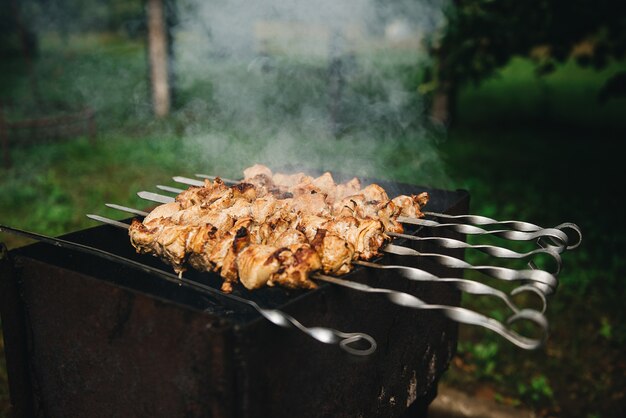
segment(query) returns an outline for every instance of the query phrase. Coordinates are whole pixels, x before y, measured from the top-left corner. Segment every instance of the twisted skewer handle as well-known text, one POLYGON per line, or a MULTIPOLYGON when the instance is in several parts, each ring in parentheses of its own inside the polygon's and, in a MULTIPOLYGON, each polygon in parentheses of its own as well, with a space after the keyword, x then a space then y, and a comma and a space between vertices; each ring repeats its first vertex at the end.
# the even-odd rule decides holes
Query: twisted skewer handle
MULTIPOLYGON (((555 262, 554 269, 551 273, 556 276, 560 271, 562 264, 562 259, 559 253, 551 247, 536 249, 525 253, 517 252, 507 248, 490 245, 482 245, 470 244, 456 239, 440 237, 423 237, 399 233, 387 232, 389 236, 416 241, 432 242, 441 247, 453 249, 475 249, 497 258, 512 259, 518 259, 529 258, 539 254, 546 254, 552 257, 555 262)), ((531 260, 528 264, 532 269, 536 269, 535 265, 531 260)))
MULTIPOLYGON (((385 270, 395 270, 400 276, 413 281, 421 281, 447 283, 466 293, 478 295, 486 295, 496 297, 500 299, 516 314, 523 310, 517 306, 505 292, 485 284, 471 280, 456 278, 441 278, 423 270, 413 267, 397 265, 383 265, 370 262, 357 260, 352 263, 367 267, 385 270)), ((537 287, 530 285, 517 286, 511 293, 511 297, 523 292, 531 292, 538 296, 541 301, 541 307, 540 312, 544 314, 547 307, 547 301, 545 295, 537 287)))
MULTIPOLYGON (((443 213, 425 211, 424 214, 426 215, 463 222, 474 225, 490 226, 494 225, 508 227, 513 230, 524 232, 532 232, 541 231, 545 229, 540 226, 527 222, 511 220, 500 221, 487 217, 479 215, 451 215, 443 213)), ((567 222, 556 226, 552 229, 565 230, 571 230, 576 237, 574 241, 567 246, 567 249, 573 249, 579 246, 582 240, 582 231, 576 224, 567 222)))
POLYGON ((372 354, 377 349, 377 344, 375 340, 367 334, 359 332, 353 333, 345 333, 334 329, 323 327, 306 327, 293 317, 286 313, 275 309, 266 309, 260 308, 254 301, 246 301, 252 306, 269 321, 279 326, 287 328, 294 327, 318 341, 328 344, 337 344, 345 351, 351 354, 364 356, 372 354), (358 346, 364 346, 363 348, 358 346))
POLYGON ((539 327, 542 337, 535 339, 523 336, 496 320, 465 308, 453 306, 434 304, 429 304, 410 294, 384 288, 376 288, 363 284, 320 274, 315 274, 313 278, 363 292, 384 294, 393 303, 405 307, 423 310, 438 310, 454 321, 461 323, 480 326, 492 330, 517 346, 524 349, 531 350, 539 348, 546 341, 548 330, 548 322, 544 315, 537 311, 529 309, 523 309, 509 317, 506 321, 508 325, 521 320, 527 320, 539 327))
MULTIPOLYGON (((580 230, 575 224, 567 223, 562 224, 554 228, 541 228, 530 231, 524 231, 504 229, 488 230, 470 224, 448 223, 441 223, 431 220, 402 216, 397 217, 398 222, 434 228, 447 228, 463 234, 474 235, 491 235, 514 241, 529 241, 539 239, 548 239, 554 244, 545 244, 552 247, 559 252, 569 249, 575 248, 580 244, 581 236, 580 230), (578 239, 574 243, 570 245, 568 235, 563 231, 566 227, 578 232, 578 239)), ((516 221, 505 221, 517 224, 525 224, 527 223, 516 221)), ((469 217, 474 215, 465 215, 469 217)))
POLYGON ((384 252, 396 255, 407 256, 414 256, 426 258, 446 267, 457 269, 462 269, 475 270, 501 280, 510 281, 518 281, 535 286, 545 294, 552 294, 558 285, 558 281, 554 275, 545 271, 529 269, 523 270, 517 270, 503 267, 484 265, 473 265, 463 260, 451 256, 432 253, 423 253, 410 248, 392 244, 389 244, 383 248, 384 252))

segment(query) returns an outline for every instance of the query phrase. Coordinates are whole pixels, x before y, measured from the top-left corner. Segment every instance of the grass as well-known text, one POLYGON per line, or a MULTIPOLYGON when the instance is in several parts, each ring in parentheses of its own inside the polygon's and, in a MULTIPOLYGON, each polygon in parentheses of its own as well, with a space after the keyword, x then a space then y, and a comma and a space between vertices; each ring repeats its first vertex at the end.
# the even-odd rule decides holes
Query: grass
MULTIPOLYGON (((220 86, 209 77, 183 83, 177 99, 179 108, 168 120, 155 122, 149 117, 143 53, 139 44, 108 37, 93 37, 65 46, 52 38, 37 63, 38 73, 49 77, 38 84, 46 103, 86 103, 97 108, 100 134, 94 144, 85 138, 15 147, 13 157, 17 163, 10 169, 0 169, 0 223, 52 235, 56 235, 94 225, 84 214, 92 212, 114 217, 126 216, 103 206, 106 201, 137 207, 146 206, 134 193, 157 184, 171 184, 171 175, 193 176, 196 172, 217 173, 225 177, 239 177, 242 168, 256 161, 277 167, 287 161, 302 161, 307 167, 334 170, 443 188, 465 188, 472 194, 472 212, 501 219, 519 219, 551 227, 567 220, 580 225, 585 238, 580 248, 565 254, 560 286, 547 311, 552 331, 545 349, 526 353, 484 329, 462 326, 458 355, 443 381, 472 393, 487 387, 493 398, 507 404, 527 406, 546 416, 618 416, 624 409, 625 365, 621 355, 626 339, 626 314, 623 307, 625 231, 621 209, 624 203, 620 186, 624 124, 620 111, 626 103, 616 100, 601 107, 593 101, 603 78, 623 67, 615 63, 603 73, 592 73, 569 64, 545 79, 535 79, 526 60, 514 60, 499 77, 461 91, 458 124, 447 132, 419 129, 411 124, 388 130, 396 121, 387 121, 375 99, 384 103, 379 82, 357 71, 346 94, 357 98, 365 113, 344 115, 352 124, 337 141, 323 124, 308 123, 306 107, 325 100, 319 65, 297 66, 275 76, 281 83, 277 91, 270 89, 250 99, 266 105, 258 114, 230 112, 216 106, 220 86), (299 84, 298 70, 310 72, 305 85, 299 84), (269 128, 261 126, 265 118, 282 122, 269 128), (274 93, 285 88, 292 93, 273 100, 274 93)), ((36 108, 19 64, 3 60, 0 94, 15 101, 15 119, 36 108)), ((467 297, 463 305, 502 318, 503 307, 484 298, 467 297)), ((265 76, 255 73, 245 80, 245 89, 256 90, 265 76)), ((467 251, 468 260, 474 263, 489 262, 483 256, 467 251)), ((24 243, 10 236, 0 235, 0 240, 14 247, 24 243)), ((419 113, 421 103, 408 101, 408 110, 419 113)), ((404 63, 401 72, 406 82, 413 83, 404 63)), ((0 403, 7 409, 6 388, 0 403)), ((393 69, 385 66, 384 73, 393 76, 393 69)), ((227 69, 214 70, 216 78, 227 69)), ((234 73, 233 80, 247 76, 234 73)))
MULTIPOLYGON (((487 385, 502 400, 512 404, 522 404, 546 415, 579 416, 617 416, 624 403, 625 371, 621 356, 626 339, 625 314, 623 306, 625 262, 621 256, 626 248, 623 218, 606 215, 625 204, 618 185, 610 181, 618 176, 621 162, 620 137, 608 137, 600 144, 590 145, 583 134, 579 136, 549 131, 530 132, 526 130, 503 138, 502 129, 474 130, 461 129, 451 132, 449 142, 444 145, 453 177, 461 180, 457 184, 471 191, 473 212, 502 219, 521 219, 547 226, 553 226, 565 221, 576 222, 585 235, 581 247, 563 255, 564 267, 560 275, 560 287, 550 300, 547 315, 552 330, 546 348, 535 352, 523 352, 492 334, 479 329, 462 327, 459 355, 444 380, 465 390, 476 390, 487 385)), ((467 296, 464 305, 490 314, 501 315, 502 311, 498 304, 467 296)), ((481 265, 485 257, 467 252, 469 262, 481 265)), ((467 273, 467 278, 479 278, 467 273)))
MULTIPOLYGON (((468 189, 472 196, 472 211, 499 219, 521 219, 547 226, 553 226, 565 221, 575 222, 581 227, 584 237, 581 247, 564 254, 564 267, 559 277, 561 286, 550 300, 547 315, 552 330, 545 349, 523 353, 495 335, 476 328, 462 327, 458 355, 443 381, 462 389, 479 394, 490 393, 496 400, 513 405, 525 405, 543 416, 622 417, 625 409, 626 366, 622 360, 623 348, 626 343, 626 311, 623 306, 626 239, 626 223, 620 212, 626 202, 619 179, 622 175, 624 124, 619 115, 626 102, 623 98, 601 106, 594 100, 604 78, 623 67, 617 64, 598 74, 567 65, 545 79, 535 79, 528 62, 514 60, 499 77, 463 91, 459 101, 459 126, 449 132, 449 139, 440 147, 456 185, 468 189)), ((466 297, 463 305, 498 316, 502 313, 497 304, 466 297)), ((485 257, 467 251, 468 260, 476 264, 484 262, 485 257)))

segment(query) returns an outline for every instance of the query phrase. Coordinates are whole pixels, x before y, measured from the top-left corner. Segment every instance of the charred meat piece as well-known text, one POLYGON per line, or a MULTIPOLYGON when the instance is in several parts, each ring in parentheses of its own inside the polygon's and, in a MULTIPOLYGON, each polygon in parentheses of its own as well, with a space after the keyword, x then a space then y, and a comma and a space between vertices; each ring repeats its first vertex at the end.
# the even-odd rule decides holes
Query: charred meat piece
POLYGON ((280 264, 279 270, 275 273, 271 275, 267 283, 270 287, 276 284, 289 288, 301 288, 312 289, 318 287, 315 283, 309 279, 309 273, 321 269, 321 261, 316 251, 308 244, 296 244, 291 246, 277 250, 276 256, 280 264))
POLYGON ((209 205, 215 201, 223 197, 225 193, 232 192, 230 188, 224 184, 222 180, 218 176, 212 184, 209 180, 205 180, 205 185, 201 187, 191 186, 176 197, 176 201, 180 204, 182 208, 186 208, 197 205, 209 205))
POLYGON ((276 247, 265 245, 252 244, 243 249, 237 258, 237 266, 239 273, 239 280, 248 290, 256 289, 266 285, 271 275, 277 272, 281 266, 278 258, 274 256, 276 251, 276 247))
POLYGON ((398 196, 392 199, 392 202, 397 206, 399 210, 399 214, 403 216, 420 218, 424 216, 421 210, 426 204, 429 198, 428 193, 423 192, 417 195, 413 195, 409 196, 403 195, 398 196))
POLYGON ((351 270, 352 266, 351 262, 355 254, 354 247, 350 243, 336 235, 328 232, 324 229, 318 229, 316 235, 311 244, 321 258, 322 268, 325 273, 336 274, 346 274, 351 270))

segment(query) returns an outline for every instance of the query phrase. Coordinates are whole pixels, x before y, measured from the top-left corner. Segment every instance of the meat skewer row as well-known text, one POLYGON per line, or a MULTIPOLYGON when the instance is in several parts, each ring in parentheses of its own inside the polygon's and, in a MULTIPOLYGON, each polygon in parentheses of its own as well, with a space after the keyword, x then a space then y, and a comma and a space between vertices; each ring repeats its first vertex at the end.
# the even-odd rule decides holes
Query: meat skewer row
MULTIPOLYGON (((494 235, 503 238, 516 241, 525 241, 539 239, 538 243, 542 248, 549 247, 560 253, 566 249, 576 248, 582 240, 582 233, 577 225, 570 223, 564 223, 552 228, 544 228, 527 222, 515 221, 500 221, 482 216, 474 215, 451 215, 442 213, 418 211, 419 213, 403 213, 394 220, 400 223, 411 224, 430 227, 442 227, 452 229, 465 234, 482 235, 494 235), (440 218, 454 220, 454 223, 442 223, 421 219, 425 214, 440 218), (477 226, 505 227, 509 229, 486 230, 477 226), (458 222, 468 222, 464 224, 458 222)), ((258 164, 244 170, 244 182, 253 183, 257 182, 266 183, 270 180, 274 187, 280 190, 288 190, 292 188, 297 191, 313 189, 327 193, 329 201, 334 202, 338 196, 342 196, 341 190, 350 190, 354 191, 358 189, 358 182, 356 178, 343 185, 335 185, 329 172, 315 179, 303 173, 289 175, 279 174, 273 174, 269 168, 258 164)), ((211 176, 197 175, 200 177, 211 178, 211 176)), ((401 202, 395 201, 396 205, 401 202)))
MULTIPOLYGON (((413 295, 384 288, 374 288, 366 285, 319 274, 315 274, 313 278, 363 292, 385 294, 392 303, 413 309, 441 311, 452 320, 462 323, 484 327, 498 333, 519 347, 526 349, 536 349, 544 343, 547 336, 548 324, 543 313, 545 309, 545 298, 542 298, 544 308, 540 311, 532 309, 519 309, 508 300, 507 304, 515 313, 506 320, 507 324, 521 320, 528 320, 539 326, 541 331, 541 338, 529 338, 519 334, 499 321, 470 310, 454 306, 428 304, 413 295)), ((296 328, 323 343, 338 343, 341 348, 352 354, 363 355, 371 354, 376 348, 376 342, 371 336, 361 333, 346 333, 330 328, 317 327, 307 328, 294 318, 278 310, 262 308, 252 301, 234 296, 230 296, 253 307, 267 319, 279 326, 296 328), (367 343, 367 348, 353 348, 349 344, 362 340, 367 343)), ((91 253, 95 252, 106 258, 118 257, 100 250, 57 239, 26 233, 30 238, 41 239, 63 247, 67 246, 91 253)), ((455 281, 458 288, 469 293, 498 295, 507 302, 508 298, 496 290, 483 285, 471 290, 478 284, 459 279, 450 279, 455 281)), ((129 228, 126 224, 96 215, 86 215, 95 220, 123 228, 129 228)), ((444 280, 413 268, 415 274, 423 274, 427 276, 415 279, 421 281, 437 281, 444 280)), ((214 292, 210 287, 184 280, 181 284, 196 287, 209 293, 214 292)), ((153 268, 120 258, 121 262, 132 264, 143 270, 153 268)), ((512 295, 532 288, 527 286, 513 290, 512 295)), ((118 208, 132 213, 141 211, 114 205, 118 208)), ((161 278, 168 273, 153 269, 161 278)), ((0 225, 0 230, 12 229, 0 225)))
MULTIPOLYGON (((526 283, 534 283, 547 293, 550 293, 556 286, 556 280, 554 276, 546 271, 538 270, 516 270, 504 268, 494 268, 490 266, 473 266, 452 257, 444 256, 437 254, 430 254, 420 253, 418 257, 427 257, 439 263, 454 268, 464 268, 477 270, 496 278, 509 281, 522 281, 526 283)), ((159 202, 172 202, 173 198, 146 192, 139 192, 139 195, 149 200, 153 200, 159 202)), ((391 251, 391 247, 396 247, 387 245, 383 251, 395 253, 395 251, 391 251)), ((523 258, 524 254, 519 254, 518 256, 512 258, 523 258)), ((396 235, 391 233, 388 235, 396 235)))
MULTIPOLYGON (((379 221, 368 219, 360 221, 346 216, 333 221, 318 217, 307 223, 313 216, 289 220, 288 214, 275 212, 271 219, 264 218, 262 224, 247 216, 236 220, 225 212, 204 214, 193 223, 179 224, 174 216, 163 217, 177 202, 157 207, 142 223, 135 219, 130 229, 131 241, 138 252, 154 254, 168 261, 178 273, 182 271, 187 260, 195 269, 218 271, 226 281, 225 290, 229 290, 229 283, 236 281, 238 273, 247 288, 256 288, 266 284, 272 285, 276 283, 290 287, 314 287, 313 283, 307 280, 307 273, 320 269, 326 272, 337 274, 347 273, 351 267, 351 261, 356 258, 369 259, 378 254, 378 249, 388 240, 379 221), (257 260, 263 258, 264 262, 245 263, 247 257, 257 260), (254 273, 251 265, 261 266, 258 273, 254 273)), ((178 218, 190 218, 181 211, 174 212, 178 218)))
POLYGON ((378 219, 383 223, 386 232, 403 233, 403 226, 396 220, 400 216, 423 216, 420 209, 428 202, 428 194, 424 192, 417 195, 408 196, 402 195, 390 199, 382 188, 376 184, 372 184, 360 190, 357 194, 346 196, 339 200, 335 201, 331 204, 327 194, 313 189, 305 193, 277 192, 273 194, 267 192, 266 182, 262 184, 240 183, 231 187, 227 186, 217 177, 213 183, 206 179, 203 187, 193 186, 179 194, 175 200, 180 203, 182 210, 196 205, 203 209, 217 209, 231 207, 236 199, 244 199, 249 202, 260 200, 260 204, 268 203, 267 199, 274 197, 282 202, 281 207, 289 206, 293 210, 316 216, 329 217, 351 216, 361 219, 367 218, 378 219))
MULTIPOLYGON (((410 196, 402 195, 390 200, 384 189, 378 185, 371 184, 362 189, 359 179, 355 178, 345 183, 336 184, 331 174, 327 172, 316 178, 300 173, 288 175, 278 173, 273 175, 269 168, 261 165, 256 165, 244 170, 244 180, 232 186, 249 189, 249 184, 255 186, 256 197, 262 197, 268 194, 274 194, 277 198, 302 197, 309 204, 313 203, 316 210, 329 211, 335 214, 343 210, 346 206, 353 211, 358 207, 368 211, 362 216, 371 216, 371 211, 378 211, 390 205, 389 201, 393 201, 394 211, 389 211, 397 216, 420 218, 424 216, 421 210, 427 203, 429 198, 428 193, 424 192, 410 196), (318 195, 313 198, 306 195, 318 195)), ((214 190, 224 192, 228 188, 220 178, 216 177, 213 184, 207 179, 201 188, 192 187, 179 195, 178 200, 182 202, 198 202, 203 201, 214 196, 214 190)))
MULTIPOLYGON (((484 273, 503 280, 520 280, 531 283, 538 283, 546 293, 550 293, 555 286, 556 280, 552 274, 538 270, 516 270, 501 268, 495 269, 489 266, 472 266, 465 263, 461 265, 458 260, 454 259, 443 258, 439 255, 435 254, 419 254, 420 257, 430 256, 430 258, 454 268, 469 268, 482 271, 484 273)), ((217 206, 226 206, 233 203, 224 204, 225 199, 221 196, 212 200, 221 204, 217 206)), ((248 185, 244 188, 235 190, 236 193, 251 193, 251 189, 248 185)), ((348 256, 343 264, 347 267, 346 273, 351 268, 350 259, 348 256)), ((245 208, 245 204, 239 205, 232 205, 235 211, 239 211, 243 208, 245 208)), ((230 269, 232 278, 231 281, 236 281, 236 274, 235 269, 230 269)), ((333 270, 327 266, 327 263, 323 263, 325 272, 333 272, 333 270)), ((225 269, 221 274, 227 278, 229 269, 225 269)), ((290 197, 280 201, 283 203, 290 201, 290 197)), ((307 238, 311 240, 315 234, 315 229, 313 229, 314 233, 307 238)), ((271 200, 271 196, 267 195, 266 198, 271 200)), ((257 199, 256 202, 264 201, 262 199, 257 199)), ((252 198, 254 194, 249 194, 249 198, 252 198)), ((328 254, 335 254, 335 252, 328 252, 328 254)), ((309 284, 300 287, 309 287, 309 284)), ((389 235, 397 235, 390 232, 389 235)), ((218 185, 220 181, 215 181, 218 185)), ((239 204, 243 201, 239 199, 239 204)), ((321 251, 321 256, 325 253, 321 251)), ((224 212, 220 213, 223 217, 224 212)), ((226 196, 231 198, 230 194, 226 196)), ((302 196, 306 198, 307 194, 302 196)), ((160 197, 167 199, 165 196, 160 197)), ((231 263, 226 265, 232 265, 232 261, 231 263)))
MULTIPOLYGON (((206 187, 190 189, 177 195, 176 202, 159 206, 142 223, 136 222, 131 227, 131 239, 138 252, 152 253, 169 261, 176 271, 181 272, 188 258, 193 268, 217 270, 226 280, 224 288, 229 291, 231 282, 236 281, 240 269, 236 262, 240 253, 258 260, 261 254, 265 257, 267 274, 245 274, 246 286, 254 288, 267 283, 271 285, 275 282, 291 287, 310 287, 314 285, 306 278, 308 272, 321 268, 326 272, 341 274, 350 271, 352 258, 369 259, 378 254, 378 250, 389 238, 384 232, 383 223, 366 215, 386 214, 387 225, 393 225, 392 220, 394 204, 388 200, 377 209, 376 204, 368 203, 361 194, 346 202, 340 202, 342 207, 335 219, 327 220, 332 211, 326 201, 327 195, 311 190, 294 196, 290 193, 283 199, 278 200, 264 189, 268 182, 255 186, 244 182, 229 188, 217 178, 213 183, 207 182, 206 187), (274 233, 278 225, 282 225, 283 240, 271 239, 267 232, 269 226, 274 233), (276 247, 259 247, 272 242, 290 250, 276 253, 276 247), (321 258, 315 259, 310 243, 321 258), (294 213, 303 214, 304 218, 294 219, 294 213), (257 244, 247 251, 242 250, 251 244, 257 244), (245 226, 240 221, 252 217, 245 226), (268 221, 268 213, 273 213, 273 220, 268 221), (360 220, 350 215, 362 216, 360 220), (293 228, 288 232, 289 223, 293 228)), ((383 198, 384 190, 375 185, 370 194, 377 193, 383 198)), ((241 267, 252 264, 241 261, 241 267)))
MULTIPOLYGON (((475 249, 494 257, 506 259, 529 259, 528 266, 532 269, 537 269, 535 259, 540 255, 544 254, 554 259, 550 267, 547 271, 555 275, 559 274, 562 264, 562 260, 558 249, 550 245, 545 246, 526 252, 519 252, 506 248, 497 246, 481 244, 469 244, 464 241, 449 238, 416 236, 397 232, 393 232, 393 227, 385 226, 385 233, 391 237, 407 239, 415 241, 428 241, 436 243, 439 246, 447 248, 454 248, 475 249)), ((140 192, 141 195, 149 200, 161 201, 158 198, 174 200, 161 195, 157 195, 147 192, 140 192)), ((184 192, 184 190, 160 185, 155 186, 162 190, 178 194, 184 192)), ((381 221, 386 220, 382 216, 381 221)), ((359 211, 356 216, 363 212, 359 211)), ((396 219, 401 220, 400 216, 396 219)), ((347 208, 343 211, 350 209, 351 208, 347 208)))

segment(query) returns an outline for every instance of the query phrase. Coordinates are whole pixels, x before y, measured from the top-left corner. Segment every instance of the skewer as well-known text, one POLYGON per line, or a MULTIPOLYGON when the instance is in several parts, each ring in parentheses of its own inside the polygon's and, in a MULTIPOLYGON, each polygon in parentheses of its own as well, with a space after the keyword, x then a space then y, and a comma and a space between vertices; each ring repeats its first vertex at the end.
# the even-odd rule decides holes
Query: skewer
POLYGON ((178 194, 183 192, 184 190, 185 189, 181 189, 163 185, 157 185, 156 187, 161 190, 172 193, 178 194))
MULTIPOLYGON (((398 217, 398 222, 430 227, 441 227, 450 228, 463 234, 480 235, 493 235, 510 240, 523 241, 548 238, 561 253, 565 249, 573 249, 579 246, 582 240, 582 232, 576 224, 570 223, 563 223, 553 228, 545 228, 526 222, 510 220, 500 221, 480 215, 451 215, 435 212, 424 211, 425 215, 436 217, 463 221, 467 224, 451 223, 440 223, 436 221, 409 217, 398 217), (491 230, 475 227, 479 225, 504 226, 511 229, 491 230), (570 237, 562 230, 571 230, 575 236, 574 241, 570 243, 570 237)), ((197 180, 182 177, 178 177, 181 183, 192 185, 199 185, 197 180)), ((195 174, 200 178, 214 179, 217 177, 204 174, 195 174)), ((227 183, 235 184, 241 181, 223 179, 227 183)))
MULTIPOLYGON (((553 228, 544 228, 530 232, 506 229, 487 230, 474 225, 453 223, 440 223, 436 221, 418 218, 399 216, 397 219, 398 222, 433 228, 447 228, 463 234, 472 235, 491 235, 514 241, 528 241, 546 238, 550 240, 554 245, 549 245, 555 248, 556 251, 561 252, 566 249, 574 248, 579 245, 579 241, 573 245, 568 245, 569 239, 567 234, 557 227, 553 228)), ((516 222, 514 221, 505 221, 508 222, 516 222)))
POLYGON ((144 216, 144 217, 148 215, 148 212, 143 211, 123 206, 115 204, 107 203, 106 202, 105 206, 115 209, 138 215, 140 216, 144 216))
MULTIPOLYGON (((215 176, 203 174, 195 174, 196 177, 205 179, 214 180, 219 176, 215 176)), ((236 184, 240 182, 240 181, 224 178, 220 177, 220 178, 224 183, 229 184, 236 184)))
MULTIPOLYGON (((515 313, 519 313, 522 309, 517 306, 506 293, 485 284, 471 280, 456 278, 441 278, 421 269, 406 266, 388 265, 382 265, 366 261, 357 260, 352 263, 359 265, 373 268, 384 269, 392 269, 397 271, 399 275, 409 280, 422 282, 427 281, 448 283, 460 290, 470 294, 495 296, 500 299, 515 313)), ((547 308, 547 301, 544 293, 535 286, 531 285, 523 285, 512 290, 510 295, 514 296, 524 292, 531 292, 538 296, 541 301, 541 307, 540 312, 543 314, 547 308)))
MULTIPOLYGON (((460 269, 475 270, 494 278, 506 281, 521 281, 527 284, 532 284, 546 294, 550 294, 554 292, 558 284, 556 277, 552 274, 542 270, 524 269, 526 270, 517 270, 503 267, 484 265, 474 265, 460 259, 446 255, 434 253, 423 253, 413 249, 393 244, 389 244, 383 248, 384 252, 391 254, 405 256, 414 256, 427 258, 439 264, 449 268, 460 269)), ((406 266, 396 266, 401 268, 406 266)))
MULTIPOLYGON (((488 217, 477 215, 452 215, 443 213, 424 211, 424 215, 460 221, 464 221, 473 225, 481 225, 485 226, 490 225, 507 226, 511 227, 511 229, 524 232, 531 232, 540 231, 545 229, 537 225, 527 222, 510 220, 506 221, 499 221, 488 217)), ((576 224, 572 223, 563 223, 553 228, 563 231, 565 229, 571 229, 577 237, 573 244, 568 245, 566 249, 573 249, 579 246, 582 240, 582 232, 576 224)))
MULTIPOLYGON (((255 302, 232 294, 227 294, 211 287, 191 280, 185 279, 182 275, 178 276, 104 251, 99 249, 54 238, 49 238, 30 233, 24 233, 42 241, 51 242, 59 246, 86 252, 103 257, 155 274, 165 279, 210 295, 223 297, 252 307, 269 321, 284 328, 296 328, 316 340, 328 344, 337 344, 345 351, 351 354, 363 356, 372 354, 376 350, 377 344, 374 338, 367 334, 359 332, 347 333, 330 328, 322 327, 307 327, 288 314, 279 310, 262 308, 255 302), (355 343, 365 343, 366 347, 362 348, 350 346, 355 343)), ((128 229, 129 225, 112 219, 92 214, 85 215, 91 219, 123 229, 128 229)), ((10 233, 12 229, 0 225, 0 232, 4 228, 10 233)))
POLYGON ((192 186, 197 186, 201 187, 205 185, 205 182, 190 178, 181 176, 174 176, 173 179, 175 182, 192 186))
MULTIPOLYGON (((543 303, 541 311, 530 309, 520 309, 511 301, 507 295, 489 286, 462 279, 440 279, 429 273, 416 269, 407 268, 402 276, 420 281, 441 281, 453 284, 461 290, 474 294, 492 295, 501 298, 514 313, 507 320, 508 324, 521 320, 527 320, 533 322, 540 327, 543 335, 542 339, 532 339, 521 335, 494 319, 468 309, 454 306, 433 304, 429 304, 408 293, 400 292, 384 288, 375 288, 359 283, 341 279, 317 273, 313 274, 311 278, 365 292, 386 294, 388 299, 395 304, 413 309, 436 310, 442 311, 448 318, 460 323, 479 326, 492 330, 519 347, 530 350, 540 347, 547 337, 548 324, 543 314, 546 307, 546 301, 542 294, 529 286, 523 286, 514 290, 512 295, 525 291, 531 291, 540 296, 543 303)), ((232 295, 224 294, 225 296, 250 305, 271 322, 282 327, 295 327, 315 339, 325 343, 338 343, 340 347, 351 354, 366 355, 374 351, 376 347, 376 341, 367 334, 359 333, 345 333, 332 329, 319 327, 307 328, 294 318, 280 310, 260 308, 255 302, 232 295), (361 340, 371 345, 365 349, 356 349, 348 345, 361 340)), ((97 215, 87 214, 89 218, 121 228, 128 229, 127 224, 97 215)), ((193 283, 196 288, 209 288, 211 293, 218 292, 214 288, 193 282, 158 269, 153 269, 186 283, 193 283)), ((379 268, 387 267, 364 262, 359 264, 367 265, 372 264, 379 268)))
POLYGON ((143 199, 159 203, 171 203, 175 201, 175 198, 169 196, 161 195, 156 193, 145 191, 141 191, 136 194, 143 199))
MULTIPOLYGON (((514 259, 520 259, 532 257, 538 254, 548 254, 555 260, 555 268, 551 274, 558 275, 562 266, 562 259, 559 253, 550 247, 537 249, 524 253, 518 252, 502 247, 487 245, 468 244, 466 242, 450 238, 438 237, 422 237, 406 234, 390 232, 386 232, 389 236, 416 241, 423 241, 432 242, 441 247, 453 249, 475 249, 497 258, 514 259)), ((538 269, 531 259, 529 266, 533 269, 538 269)))
MULTIPOLYGON (((381 265, 374 263, 357 260, 352 263, 372 268, 387 269, 395 269, 401 276, 414 281, 431 281, 451 283, 460 290, 473 294, 488 295, 494 296, 503 300, 512 311, 516 313, 520 310, 505 293, 488 285, 474 281, 456 278, 440 278, 423 270, 413 267, 394 265, 381 265)), ((534 281, 526 279, 520 279, 515 277, 506 280, 520 280, 532 283, 520 286, 516 288, 511 292, 511 297, 521 292, 530 291, 538 295, 542 302, 542 307, 541 312, 544 313, 547 306, 545 295, 551 293, 556 285, 556 278, 552 281, 548 279, 541 280, 541 276, 534 281)), ((135 209, 125 207, 119 205, 115 205, 116 209, 132 213, 135 213, 135 209)), ((403 253, 398 248, 393 250, 403 253)))
MULTIPOLYGON (((405 247, 390 244, 382 249, 385 252, 398 255, 410 255, 428 258, 440 264, 450 268, 476 270, 498 279, 509 281, 521 281, 527 283, 534 283, 543 291, 547 294, 553 293, 558 283, 554 275, 545 271, 536 269, 518 270, 503 267, 487 266, 475 266, 457 258, 446 255, 430 253, 420 253, 405 247)), ((169 203, 176 200, 172 197, 144 191, 139 191, 138 196, 145 199, 161 203, 169 203)))
MULTIPOLYGON (((488 245, 475 245, 466 243, 462 241, 449 238, 437 237, 421 237, 405 234, 401 234, 389 232, 388 236, 398 237, 418 241, 434 241, 439 245, 446 248, 455 248, 476 249, 495 257, 499 258, 518 259, 529 257, 542 253, 548 254, 555 259, 556 264, 555 271, 550 274, 558 275, 562 264, 561 258, 558 252, 551 246, 524 253, 516 252, 506 248, 488 245)), ((141 190, 138 194, 140 198, 160 203, 169 203, 175 201, 175 198, 141 190)), ((538 270, 532 260, 529 264, 532 270, 538 270)), ((158 185, 157 188, 166 187, 158 185)))
POLYGON ((429 304, 410 294, 385 288, 376 288, 360 283, 320 274, 314 274, 313 278, 363 292, 384 294, 392 303, 408 308, 424 310, 438 310, 448 317, 456 322, 484 327, 497 333, 519 347, 529 350, 537 349, 546 341, 548 330, 548 322, 544 315, 536 310, 522 309, 507 318, 507 324, 511 324, 520 320, 528 320, 540 327, 542 337, 538 339, 529 338, 521 335, 506 326, 501 322, 465 308, 447 305, 429 304))

